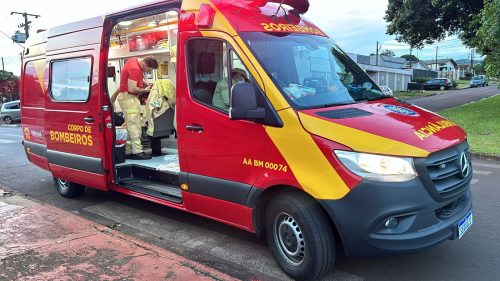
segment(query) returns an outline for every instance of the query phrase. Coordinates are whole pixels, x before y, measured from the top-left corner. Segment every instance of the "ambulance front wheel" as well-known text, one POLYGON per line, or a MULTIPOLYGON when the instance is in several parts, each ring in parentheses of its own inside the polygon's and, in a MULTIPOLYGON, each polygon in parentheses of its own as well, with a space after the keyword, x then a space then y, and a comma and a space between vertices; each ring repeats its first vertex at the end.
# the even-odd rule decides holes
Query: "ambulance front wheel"
POLYGON ((333 229, 327 216, 323 210, 313 199, 299 193, 280 194, 271 201, 266 209, 265 226, 266 235, 268 243, 276 260, 285 273, 296 280, 316 280, 330 273, 334 267, 336 249, 333 229))
POLYGON ((66 198, 75 198, 81 196, 84 192, 85 186, 78 184, 70 182, 69 181, 54 177, 54 180, 58 193, 62 196, 66 198))

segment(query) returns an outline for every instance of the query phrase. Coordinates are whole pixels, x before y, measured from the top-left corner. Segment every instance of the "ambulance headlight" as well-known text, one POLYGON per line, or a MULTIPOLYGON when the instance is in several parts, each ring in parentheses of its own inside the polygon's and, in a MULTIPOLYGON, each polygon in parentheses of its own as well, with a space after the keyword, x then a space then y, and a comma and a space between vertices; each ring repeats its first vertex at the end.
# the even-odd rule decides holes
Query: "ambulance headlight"
POLYGON ((335 150, 334 153, 347 169, 360 177, 372 180, 384 182, 401 182, 408 181, 416 177, 416 172, 414 168, 413 158, 396 157, 372 154, 352 152, 348 151, 335 150))

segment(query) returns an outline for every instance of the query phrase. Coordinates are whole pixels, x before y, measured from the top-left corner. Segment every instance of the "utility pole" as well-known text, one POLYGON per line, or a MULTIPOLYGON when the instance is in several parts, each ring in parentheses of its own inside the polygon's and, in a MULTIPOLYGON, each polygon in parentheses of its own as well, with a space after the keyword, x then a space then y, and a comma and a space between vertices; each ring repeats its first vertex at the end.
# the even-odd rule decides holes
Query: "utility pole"
POLYGON ((471 52, 471 60, 470 62, 471 72, 474 77, 475 72, 474 74, 474 50, 472 47, 471 52))
POLYGON ((11 15, 16 14, 22 15, 24 18, 24 23, 22 23, 17 27, 24 28, 25 32, 25 36, 27 40, 29 36, 29 30, 31 22, 31 21, 28 20, 28 17, 33 17, 37 18, 41 16, 39 15, 30 14, 26 12, 22 13, 18 12, 11 12, 11 15))
POLYGON ((4 63, 4 59, 5 58, 1 57, 2 65, 2 70, 5 71, 4 63))
POLYGON ((436 71, 438 71, 438 46, 436 46, 436 57, 435 61, 436 67, 436 71))
POLYGON ((378 60, 379 62, 379 43, 377 40, 376 55, 376 66, 377 66, 379 65, 378 60))
POLYGON ((410 51, 410 69, 412 69, 412 62, 411 57, 412 59, 411 55, 412 57, 412 52, 413 48, 411 46, 410 51))

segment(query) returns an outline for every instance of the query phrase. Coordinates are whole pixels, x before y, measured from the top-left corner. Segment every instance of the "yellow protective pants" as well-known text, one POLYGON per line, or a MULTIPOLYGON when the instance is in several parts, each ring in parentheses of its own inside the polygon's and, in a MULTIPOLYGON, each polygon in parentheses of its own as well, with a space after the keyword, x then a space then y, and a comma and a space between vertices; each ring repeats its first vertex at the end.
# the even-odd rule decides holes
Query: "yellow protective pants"
POLYGON ((124 114, 124 118, 126 123, 126 127, 128 135, 126 145, 126 154, 135 154, 143 152, 141 140, 142 128, 142 124, 140 112, 140 102, 138 96, 127 93, 120 93, 118 97, 118 101, 122 110, 124 114))

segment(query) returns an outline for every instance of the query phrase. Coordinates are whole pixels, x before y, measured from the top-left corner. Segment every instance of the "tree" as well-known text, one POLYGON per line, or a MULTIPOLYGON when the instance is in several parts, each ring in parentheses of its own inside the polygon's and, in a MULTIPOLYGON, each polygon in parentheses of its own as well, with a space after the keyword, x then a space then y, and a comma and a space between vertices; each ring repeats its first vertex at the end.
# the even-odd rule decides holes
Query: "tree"
POLYGON ((389 49, 387 49, 383 50, 380 54, 381 55, 392 57, 395 57, 395 53, 394 51, 389 49))
MULTIPOLYGON (((386 14, 385 19, 389 24, 386 32, 391 35, 396 35, 396 40, 407 43, 413 48, 421 48, 426 44, 430 44, 443 39, 447 36, 452 35, 458 35, 466 45, 471 45, 471 41, 475 36, 482 23, 474 20, 474 16, 480 14, 484 5, 483 0, 390 0, 386 14)), ((497 0, 484 0, 487 1, 499 1, 497 0)))
POLYGON ((420 61, 419 60, 416 56, 408 54, 402 56, 400 57, 406 59, 406 61, 416 62, 420 61))
POLYGON ((486 56, 485 61, 485 69, 487 74, 493 77, 500 78, 500 0, 489 0, 486 4, 480 15, 476 16, 475 22, 481 25, 477 33, 477 37, 472 42, 479 52, 486 56))
POLYGON ((474 72, 479 75, 481 75, 486 74, 485 61, 482 62, 482 63, 474 65, 474 72))
POLYGON ((0 70, 0 99, 6 98, 8 100, 14 100, 19 99, 19 78, 16 76, 11 72, 0 70))

